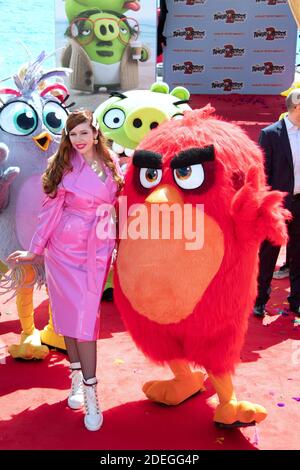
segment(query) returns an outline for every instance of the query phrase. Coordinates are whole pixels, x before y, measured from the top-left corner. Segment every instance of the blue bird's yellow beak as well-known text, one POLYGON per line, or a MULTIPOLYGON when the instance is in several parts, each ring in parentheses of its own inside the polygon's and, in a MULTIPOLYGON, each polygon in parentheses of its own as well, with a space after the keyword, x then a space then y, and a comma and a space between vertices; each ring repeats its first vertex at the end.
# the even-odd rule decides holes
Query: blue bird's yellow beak
POLYGON ((43 151, 47 151, 52 140, 51 136, 46 132, 44 131, 38 135, 33 137, 32 138, 36 145, 43 151))

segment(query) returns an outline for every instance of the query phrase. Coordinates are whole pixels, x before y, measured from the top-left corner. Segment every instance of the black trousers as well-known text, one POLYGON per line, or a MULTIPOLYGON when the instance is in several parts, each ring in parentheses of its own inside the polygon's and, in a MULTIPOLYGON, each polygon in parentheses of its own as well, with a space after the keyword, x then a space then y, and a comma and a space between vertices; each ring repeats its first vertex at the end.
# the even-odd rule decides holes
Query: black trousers
MULTIPOLYGON (((290 293, 288 300, 291 308, 296 309, 300 306, 300 198, 293 198, 292 204, 290 208, 293 218, 288 224, 288 230, 289 240, 288 244, 289 248, 288 253, 289 259, 290 293)), ((269 241, 265 240, 260 247, 259 258, 258 290, 258 294, 256 300, 256 305, 262 304, 266 304, 270 297, 271 288, 270 288, 273 274, 280 249, 280 247, 271 245, 269 241)))

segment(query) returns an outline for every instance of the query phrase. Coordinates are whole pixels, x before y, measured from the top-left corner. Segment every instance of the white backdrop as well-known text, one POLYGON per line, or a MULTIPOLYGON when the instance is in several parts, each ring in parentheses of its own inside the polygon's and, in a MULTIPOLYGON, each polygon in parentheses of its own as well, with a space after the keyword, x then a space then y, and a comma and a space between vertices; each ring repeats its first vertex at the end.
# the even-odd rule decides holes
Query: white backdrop
POLYGON ((297 32, 296 25, 286 0, 166 0, 168 11, 164 32, 168 43, 164 51, 164 79, 171 87, 179 85, 187 87, 191 93, 204 94, 209 93, 278 94, 289 87, 294 80, 297 32))

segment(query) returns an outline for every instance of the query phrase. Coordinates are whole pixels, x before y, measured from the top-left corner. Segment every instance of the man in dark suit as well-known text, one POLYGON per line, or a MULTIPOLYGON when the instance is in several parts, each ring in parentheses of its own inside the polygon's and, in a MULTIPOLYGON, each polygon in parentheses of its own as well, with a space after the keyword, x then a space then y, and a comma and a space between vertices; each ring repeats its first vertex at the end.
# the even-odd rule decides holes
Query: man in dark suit
MULTIPOLYGON (((288 224, 289 243, 290 293, 288 300, 291 311, 300 317, 300 89, 295 89, 286 97, 287 114, 283 119, 263 129, 260 134, 259 143, 264 150, 265 158, 265 167, 268 185, 273 189, 286 192, 285 204, 292 214, 292 219, 288 224)), ((266 239, 261 246, 259 256, 258 292, 253 312, 256 317, 263 317, 265 313, 265 306, 270 297, 270 286, 280 247, 271 245, 266 239)))

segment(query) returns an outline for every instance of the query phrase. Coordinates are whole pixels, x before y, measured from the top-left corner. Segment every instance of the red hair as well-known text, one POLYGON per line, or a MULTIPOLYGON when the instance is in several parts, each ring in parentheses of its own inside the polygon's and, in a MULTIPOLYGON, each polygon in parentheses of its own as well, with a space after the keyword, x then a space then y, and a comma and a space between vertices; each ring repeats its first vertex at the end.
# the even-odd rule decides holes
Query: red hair
POLYGON ((65 129, 62 132, 61 142, 57 151, 52 157, 50 157, 48 166, 42 178, 44 192, 52 197, 56 197, 57 189, 65 173, 72 170, 71 155, 73 147, 69 138, 69 132, 78 125, 87 122, 93 130, 97 133, 96 138, 98 142, 95 146, 97 154, 101 157, 105 164, 111 171, 114 179, 120 190, 123 184, 123 181, 117 171, 113 160, 106 144, 105 138, 99 129, 94 127, 93 113, 88 110, 79 110, 71 113, 68 117, 65 125, 65 129))

